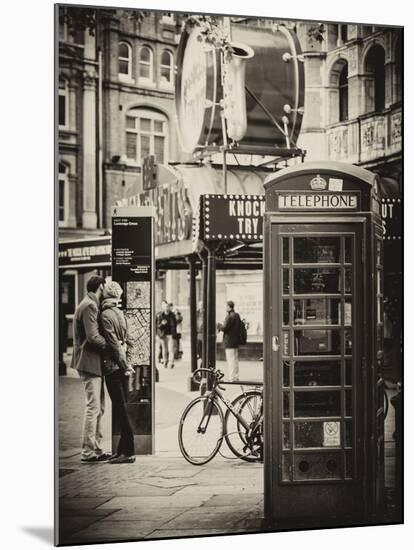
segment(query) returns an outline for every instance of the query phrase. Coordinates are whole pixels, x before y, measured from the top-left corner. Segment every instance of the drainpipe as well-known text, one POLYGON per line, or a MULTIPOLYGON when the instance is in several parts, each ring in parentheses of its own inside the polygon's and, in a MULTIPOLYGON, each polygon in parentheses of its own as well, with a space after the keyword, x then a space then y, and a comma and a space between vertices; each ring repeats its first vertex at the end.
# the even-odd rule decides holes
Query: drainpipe
POLYGON ((98 145, 98 167, 97 171, 98 183, 98 227, 103 228, 103 155, 102 145, 103 137, 103 90, 102 67, 102 50, 100 46, 98 49, 98 145))

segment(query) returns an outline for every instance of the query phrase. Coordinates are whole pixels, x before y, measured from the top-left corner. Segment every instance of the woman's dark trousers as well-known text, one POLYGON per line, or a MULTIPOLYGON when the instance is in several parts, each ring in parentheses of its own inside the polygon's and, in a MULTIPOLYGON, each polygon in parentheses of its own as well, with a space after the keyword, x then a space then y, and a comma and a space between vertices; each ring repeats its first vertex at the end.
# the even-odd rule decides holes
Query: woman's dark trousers
POLYGON ((112 402, 113 416, 118 420, 118 424, 120 428, 120 440, 118 445, 117 454, 122 455, 131 456, 135 454, 133 432, 130 420, 128 416, 127 407, 128 383, 128 379, 121 370, 118 370, 113 373, 105 377, 106 386, 112 402))

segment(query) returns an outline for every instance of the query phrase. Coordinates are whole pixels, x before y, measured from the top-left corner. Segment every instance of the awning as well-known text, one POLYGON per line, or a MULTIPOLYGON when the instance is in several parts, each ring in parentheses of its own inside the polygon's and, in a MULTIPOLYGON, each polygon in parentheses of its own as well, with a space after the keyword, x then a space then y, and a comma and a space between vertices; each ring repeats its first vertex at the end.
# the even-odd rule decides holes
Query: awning
POLYGON ((59 264, 59 269, 83 268, 86 267, 91 269, 98 268, 107 267, 111 265, 111 236, 94 237, 81 239, 63 240, 59 241, 59 252, 58 256, 59 264))
MULTIPOLYGON (((132 197, 119 201, 117 205, 154 205, 157 211, 156 218, 156 244, 155 255, 157 260, 178 258, 182 258, 195 253, 197 249, 197 239, 193 239, 193 222, 197 217, 201 195, 209 194, 216 195, 225 193, 221 166, 194 164, 181 164, 177 165, 158 165, 158 183, 156 188, 140 192, 132 197)), ((263 183, 269 171, 247 167, 227 168, 227 194, 238 195, 264 195, 263 183)))

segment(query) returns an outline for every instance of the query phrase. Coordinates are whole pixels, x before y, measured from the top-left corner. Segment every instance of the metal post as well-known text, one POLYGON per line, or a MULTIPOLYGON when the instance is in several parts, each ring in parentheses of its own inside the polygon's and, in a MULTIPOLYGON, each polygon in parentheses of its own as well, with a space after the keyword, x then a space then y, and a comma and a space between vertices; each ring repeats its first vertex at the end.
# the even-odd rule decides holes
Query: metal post
POLYGON ((227 153, 226 149, 223 149, 223 180, 224 194, 227 194, 227 159, 226 157, 227 153))
POLYGON ((190 284, 190 345, 191 367, 191 373, 188 385, 189 391, 193 391, 199 388, 193 384, 192 375, 197 368, 197 307, 196 284, 196 269, 194 257, 190 256, 187 259, 189 264, 190 284))
POLYGON ((214 246, 213 244, 208 250, 207 263, 207 285, 208 289, 207 304, 208 304, 207 311, 207 327, 208 331, 207 348, 207 366, 214 370, 216 365, 216 258, 214 246))
MULTIPOLYGON (((207 262, 207 258, 204 254, 202 257, 201 255, 202 263, 202 302, 203 306, 202 317, 202 357, 201 366, 205 369, 207 366, 207 333, 208 335, 207 326, 207 314, 208 292, 207 282, 208 277, 207 262)), ((206 386, 204 383, 200 388, 200 392, 203 394, 206 390, 206 386)))

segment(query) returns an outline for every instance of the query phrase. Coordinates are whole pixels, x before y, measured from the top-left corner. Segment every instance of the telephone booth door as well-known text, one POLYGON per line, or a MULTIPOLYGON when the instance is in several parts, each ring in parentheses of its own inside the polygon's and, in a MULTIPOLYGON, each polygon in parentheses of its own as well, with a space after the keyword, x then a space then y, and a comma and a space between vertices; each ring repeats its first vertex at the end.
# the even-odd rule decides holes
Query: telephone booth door
POLYGON ((289 507, 295 507, 294 515, 312 516, 312 506, 317 516, 332 509, 346 511, 358 509, 363 506, 361 454, 356 453, 356 441, 361 439, 363 412, 360 407, 363 386, 359 367, 361 330, 356 321, 362 317, 363 290, 362 285, 362 225, 353 222, 340 224, 272 223, 271 228, 271 270, 275 274, 271 291, 272 356, 273 388, 276 423, 281 426, 278 441, 274 441, 279 459, 275 464, 274 476, 278 486, 274 504, 278 516, 289 515, 289 507))

